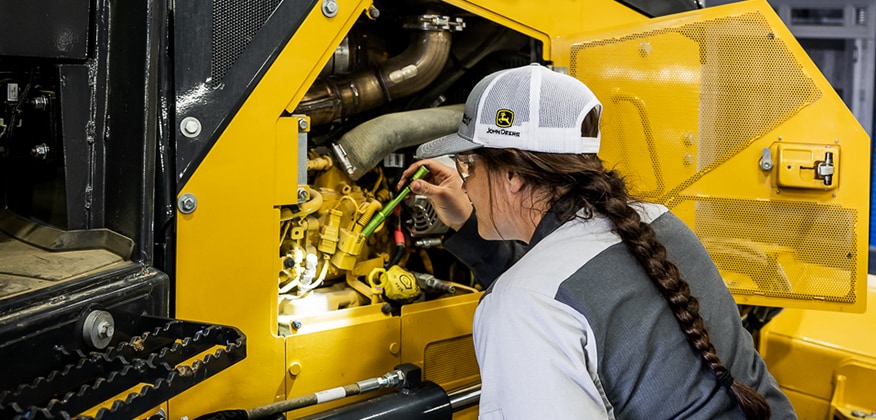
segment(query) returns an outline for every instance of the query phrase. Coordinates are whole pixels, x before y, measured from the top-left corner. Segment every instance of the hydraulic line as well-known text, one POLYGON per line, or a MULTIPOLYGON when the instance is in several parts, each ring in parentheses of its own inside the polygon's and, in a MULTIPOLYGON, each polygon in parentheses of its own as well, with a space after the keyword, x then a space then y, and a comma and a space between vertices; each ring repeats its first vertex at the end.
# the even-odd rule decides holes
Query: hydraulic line
POLYGON ((402 369, 396 369, 380 377, 368 379, 344 386, 329 389, 306 395, 262 406, 244 410, 228 410, 207 414, 199 417, 195 420, 243 419, 252 420, 270 418, 278 414, 297 409, 336 400, 350 396, 356 395, 375 390, 396 386, 404 382, 406 374, 402 369))

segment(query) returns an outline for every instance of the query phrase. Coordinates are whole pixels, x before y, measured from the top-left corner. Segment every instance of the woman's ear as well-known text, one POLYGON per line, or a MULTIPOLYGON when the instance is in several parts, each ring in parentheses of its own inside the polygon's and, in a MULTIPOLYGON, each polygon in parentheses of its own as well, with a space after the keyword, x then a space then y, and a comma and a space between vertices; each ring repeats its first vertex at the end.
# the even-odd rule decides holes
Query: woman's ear
POLYGON ((514 171, 507 171, 507 179, 509 191, 512 193, 517 193, 521 191, 524 187, 524 183, 523 179, 519 174, 514 171))

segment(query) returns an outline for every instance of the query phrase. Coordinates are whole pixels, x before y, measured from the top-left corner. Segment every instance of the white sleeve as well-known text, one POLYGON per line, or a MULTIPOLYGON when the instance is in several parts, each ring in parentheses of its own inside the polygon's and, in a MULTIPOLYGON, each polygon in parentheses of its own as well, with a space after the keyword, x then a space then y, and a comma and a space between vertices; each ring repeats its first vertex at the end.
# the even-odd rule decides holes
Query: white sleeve
POLYGON ((558 419, 578 418, 597 419, 613 418, 613 411, 605 398, 597 374, 597 356, 594 335, 585 317, 574 309, 548 296, 513 288, 493 291, 484 297, 477 309, 474 320, 474 340, 482 381, 480 408, 480 419, 531 419, 535 418, 558 419))

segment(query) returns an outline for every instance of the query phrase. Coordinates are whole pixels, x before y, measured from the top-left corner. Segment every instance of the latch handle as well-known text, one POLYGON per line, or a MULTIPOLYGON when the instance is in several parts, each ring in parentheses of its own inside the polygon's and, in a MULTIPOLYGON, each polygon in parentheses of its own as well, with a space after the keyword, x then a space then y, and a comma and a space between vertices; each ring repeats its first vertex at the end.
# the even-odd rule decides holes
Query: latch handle
POLYGON ((833 153, 828 151, 825 155, 825 161, 817 162, 816 169, 816 177, 823 180, 825 186, 829 186, 833 184, 832 183, 835 167, 834 166, 833 153))

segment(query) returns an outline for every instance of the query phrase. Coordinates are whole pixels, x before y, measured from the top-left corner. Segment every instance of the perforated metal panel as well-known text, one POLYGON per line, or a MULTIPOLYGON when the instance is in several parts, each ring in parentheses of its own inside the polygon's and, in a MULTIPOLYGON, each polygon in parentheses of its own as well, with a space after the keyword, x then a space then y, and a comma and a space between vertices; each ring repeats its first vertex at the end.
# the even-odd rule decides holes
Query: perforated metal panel
POLYGON ((787 188, 776 181, 780 163, 771 155, 778 145, 807 143, 843 151, 846 159, 837 171, 853 170, 853 165, 867 166, 866 157, 849 158, 848 148, 866 152, 868 140, 858 127, 847 128, 849 112, 771 9, 745 5, 687 13, 687 17, 661 19, 643 29, 620 30, 605 37, 572 43, 569 73, 587 83, 604 104, 603 137, 600 157, 627 177, 633 193, 644 200, 665 204, 694 230, 711 254, 729 287, 739 302, 782 306, 821 305, 824 309, 861 310, 866 278, 865 232, 860 208, 866 209, 866 185, 854 189, 849 182, 834 190, 800 183, 803 187, 787 188), (772 168, 760 165, 766 154, 772 168), (818 108, 832 109, 832 113, 819 113, 818 108))
POLYGON ((424 355, 424 379, 441 384, 454 383, 452 382, 475 377, 479 374, 477 362, 475 357, 473 340, 470 335, 457 338, 430 343, 426 347, 424 355))
POLYGON ((233 65, 268 19, 282 0, 214 0, 212 11, 211 75, 210 84, 215 87, 220 85, 228 71, 233 65))

